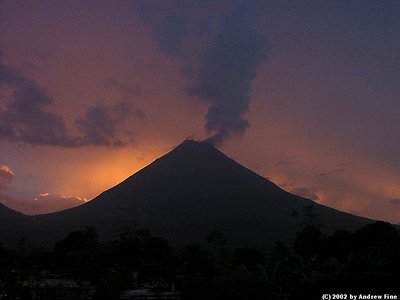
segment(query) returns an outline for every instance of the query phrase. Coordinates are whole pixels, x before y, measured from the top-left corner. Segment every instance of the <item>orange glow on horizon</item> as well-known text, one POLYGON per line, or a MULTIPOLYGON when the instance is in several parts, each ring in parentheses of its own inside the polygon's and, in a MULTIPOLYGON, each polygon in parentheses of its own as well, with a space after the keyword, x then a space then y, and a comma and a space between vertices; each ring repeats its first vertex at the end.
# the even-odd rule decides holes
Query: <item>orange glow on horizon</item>
POLYGON ((77 196, 91 200, 102 192, 118 184, 145 167, 151 163, 157 158, 163 155, 166 147, 162 144, 155 143, 147 146, 146 149, 140 148, 128 148, 116 149, 106 153, 95 152, 89 157, 85 159, 79 160, 77 168, 80 170, 79 175, 74 172, 75 168, 67 168, 63 174, 64 178, 57 190, 57 193, 77 196))

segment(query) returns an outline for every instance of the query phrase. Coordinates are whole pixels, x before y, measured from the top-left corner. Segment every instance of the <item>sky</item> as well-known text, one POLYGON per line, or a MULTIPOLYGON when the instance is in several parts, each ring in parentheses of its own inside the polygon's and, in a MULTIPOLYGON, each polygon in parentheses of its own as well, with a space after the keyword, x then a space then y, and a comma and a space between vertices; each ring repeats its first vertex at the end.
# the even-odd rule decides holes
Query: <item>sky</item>
POLYGON ((232 158, 289 191, 328 206, 360 216, 400 223, 400 98, 400 1, 200 1, 43 1, 1 0, 0 5, 0 202, 26 214, 48 213, 84 203, 128 177, 188 138, 207 141, 232 158))

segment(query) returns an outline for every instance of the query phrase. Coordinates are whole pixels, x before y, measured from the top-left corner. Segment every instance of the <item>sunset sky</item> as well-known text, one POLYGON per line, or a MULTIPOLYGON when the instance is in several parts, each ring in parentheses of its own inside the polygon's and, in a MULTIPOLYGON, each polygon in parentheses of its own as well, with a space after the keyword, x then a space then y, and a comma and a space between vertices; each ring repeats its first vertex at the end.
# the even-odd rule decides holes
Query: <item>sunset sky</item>
POLYGON ((400 223, 400 23, 400 1, 84 1, 35 1, 1 0, 0 5, 0 202, 27 214, 45 213, 84 203, 134 173, 188 138, 213 142, 227 155, 287 190, 331 207, 358 215, 400 223))

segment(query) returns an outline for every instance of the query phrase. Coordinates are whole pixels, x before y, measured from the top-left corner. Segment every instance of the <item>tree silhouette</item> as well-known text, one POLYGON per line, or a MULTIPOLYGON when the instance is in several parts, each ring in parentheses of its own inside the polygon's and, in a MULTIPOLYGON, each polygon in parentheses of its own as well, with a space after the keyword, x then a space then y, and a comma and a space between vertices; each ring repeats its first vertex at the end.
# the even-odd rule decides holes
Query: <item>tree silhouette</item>
POLYGON ((97 234, 94 228, 90 227, 86 227, 86 229, 82 231, 76 231, 68 234, 66 238, 56 243, 54 250, 56 256, 57 266, 60 270, 71 274, 78 280, 93 280, 99 277, 102 263, 101 250, 102 246, 100 242, 97 234))

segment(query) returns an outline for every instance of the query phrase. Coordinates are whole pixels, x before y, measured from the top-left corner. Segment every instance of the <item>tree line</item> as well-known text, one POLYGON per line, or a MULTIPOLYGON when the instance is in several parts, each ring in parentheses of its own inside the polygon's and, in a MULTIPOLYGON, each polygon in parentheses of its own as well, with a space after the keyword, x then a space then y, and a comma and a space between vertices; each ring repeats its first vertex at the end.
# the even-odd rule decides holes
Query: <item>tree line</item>
POLYGON ((6 246, 0 242, 0 299, 56 299, 55 296, 43 291, 45 279, 51 277, 65 283, 67 278, 76 283, 75 287, 81 299, 120 299, 122 291, 145 286, 154 290, 177 290, 182 299, 319 299, 323 293, 333 292, 346 293, 370 292, 399 294, 400 262, 400 236, 397 227, 385 222, 376 222, 367 225, 354 232, 340 230, 330 234, 323 234, 318 226, 314 224, 305 225, 298 233, 292 244, 277 242, 268 249, 250 247, 234 248, 229 246, 222 233, 216 230, 211 231, 205 241, 179 248, 171 247, 166 239, 152 235, 149 231, 136 228, 127 228, 114 241, 101 242, 94 228, 88 227, 84 230, 72 232, 56 243, 53 250, 45 252, 25 249, 23 241, 13 247, 6 246), (83 295, 90 288, 91 293, 83 295))

